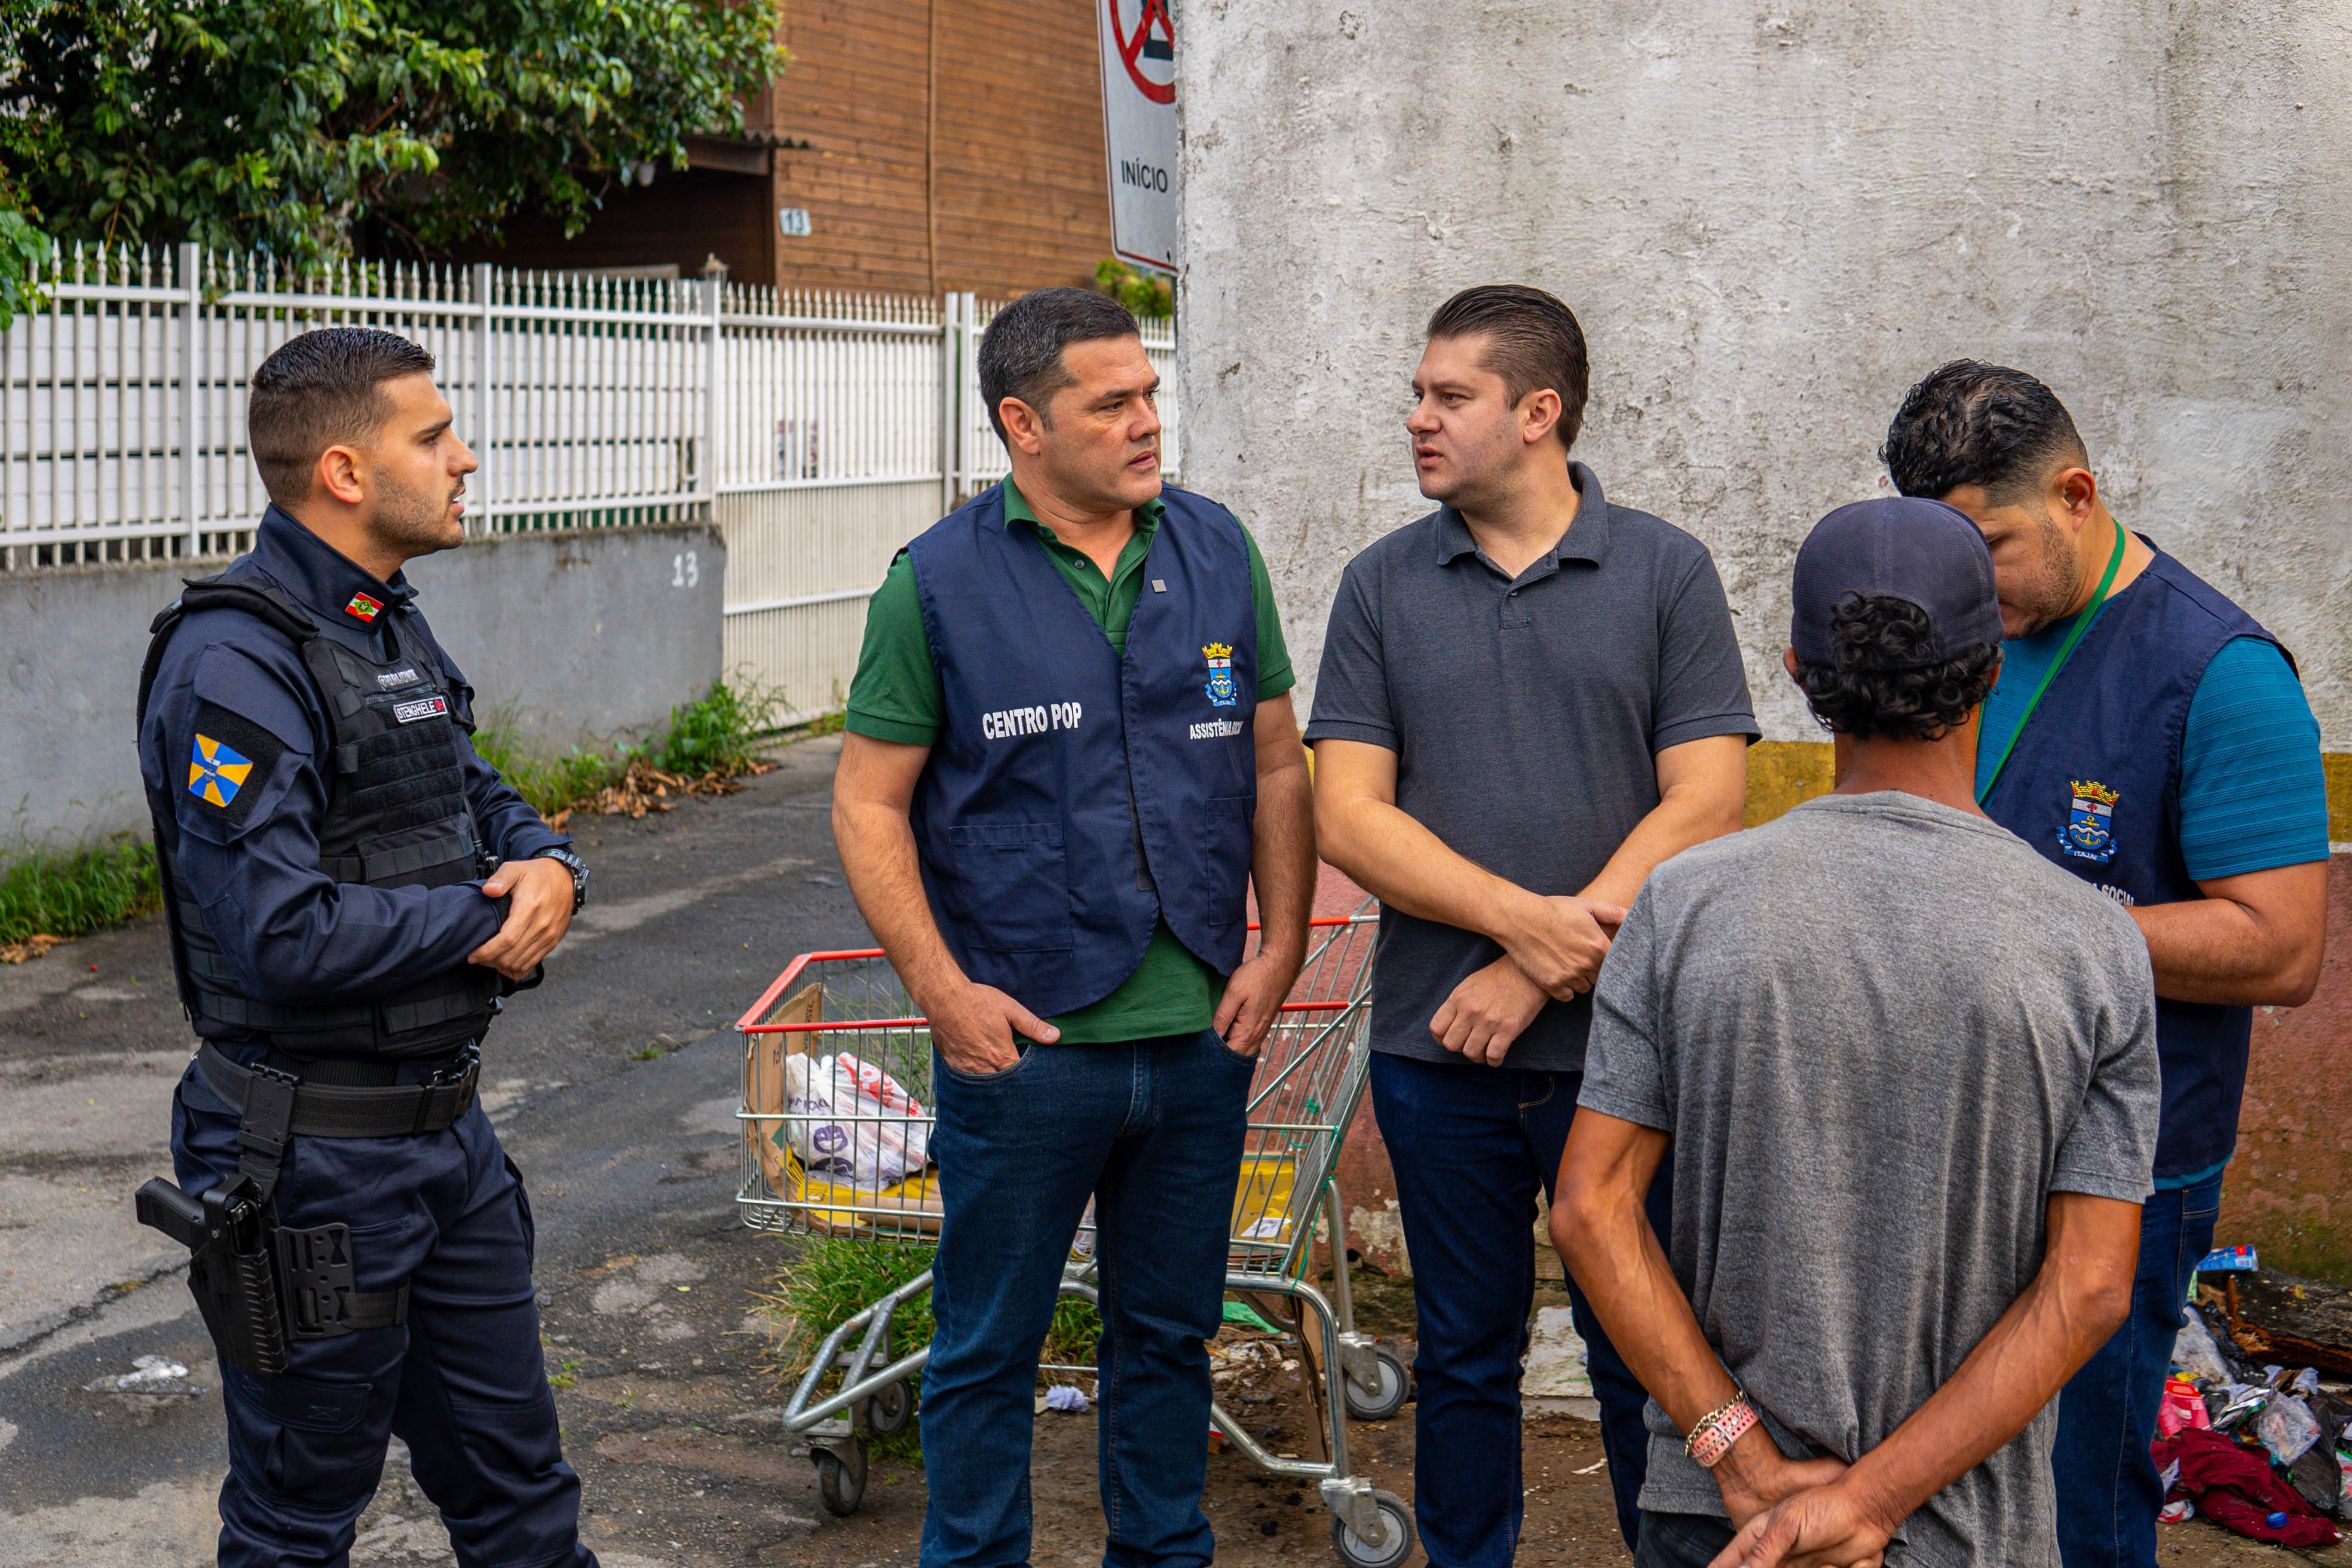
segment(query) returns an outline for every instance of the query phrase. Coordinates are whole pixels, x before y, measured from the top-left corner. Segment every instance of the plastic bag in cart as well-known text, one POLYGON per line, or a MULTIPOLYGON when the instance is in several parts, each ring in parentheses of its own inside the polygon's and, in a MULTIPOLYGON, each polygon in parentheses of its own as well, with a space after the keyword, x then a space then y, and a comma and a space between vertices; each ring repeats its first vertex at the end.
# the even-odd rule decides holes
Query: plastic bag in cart
POLYGON ((786 1115, 772 1138, 797 1156, 810 1173, 831 1184, 876 1188, 894 1186, 928 1164, 929 1112, 883 1069, 846 1051, 829 1058, 786 1057, 784 1064, 787 1084, 786 1115))

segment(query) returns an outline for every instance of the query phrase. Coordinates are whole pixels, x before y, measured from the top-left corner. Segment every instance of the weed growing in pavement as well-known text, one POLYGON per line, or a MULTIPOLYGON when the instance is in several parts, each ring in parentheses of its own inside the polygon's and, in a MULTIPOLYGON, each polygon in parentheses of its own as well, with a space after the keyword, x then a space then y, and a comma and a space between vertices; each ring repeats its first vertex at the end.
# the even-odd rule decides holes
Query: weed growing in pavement
POLYGON ((26 847, 0 863, 0 958, 18 963, 61 941, 122 921, 160 907, 160 881, 152 845, 124 834, 100 844, 63 851, 26 847))
POLYGON ((740 688, 718 679, 701 699, 673 708, 667 727, 646 742, 639 754, 656 770, 694 776, 730 776, 752 770, 759 743, 779 732, 779 718, 789 711, 782 689, 766 687, 739 672, 740 688))
POLYGON ((519 734, 500 725, 480 729, 473 738, 473 746, 541 816, 551 816, 606 786, 625 770, 630 752, 618 747, 610 752, 585 751, 575 745, 559 755, 530 747, 519 734))
MULTIPOLYGON (((764 1361, 781 1392, 798 1382, 824 1337, 846 1319, 932 1268, 934 1247, 877 1244, 842 1237, 810 1237, 798 1258, 776 1273, 770 1291, 755 1297, 785 1331, 764 1361)), ((1101 1325, 1096 1308, 1078 1298, 1060 1297, 1041 1357, 1047 1363, 1082 1364, 1091 1362, 1101 1325)), ((894 1315, 885 1359, 893 1361, 929 1342, 935 1329, 927 1291, 903 1301, 894 1315)), ((920 1457, 919 1422, 912 1422, 899 1433, 874 1439, 877 1453, 911 1460, 920 1457)), ((909 1383, 919 1394, 919 1373, 909 1383)))
POLYGON ((702 697, 673 708, 667 725, 635 747, 614 744, 609 751, 572 746, 560 754, 534 746, 513 729, 512 711, 504 710, 474 736, 474 746, 541 815, 551 821, 576 808, 643 816, 650 798, 677 794, 730 793, 718 784, 767 769, 757 752, 784 731, 776 721, 788 710, 782 692, 740 673, 737 685, 719 679, 702 697))

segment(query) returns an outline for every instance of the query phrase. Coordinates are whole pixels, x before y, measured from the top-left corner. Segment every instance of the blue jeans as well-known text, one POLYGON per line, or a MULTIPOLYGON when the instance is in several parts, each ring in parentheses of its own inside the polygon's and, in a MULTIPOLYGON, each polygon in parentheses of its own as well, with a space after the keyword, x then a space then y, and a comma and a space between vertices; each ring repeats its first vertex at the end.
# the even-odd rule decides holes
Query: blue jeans
POLYGON ((1712 1516, 1667 1513, 1643 1514, 1640 1542, 1634 1556, 1634 1568, 1706 1568, 1736 1535, 1727 1520, 1712 1516))
POLYGON ((2149 1452, 2190 1275, 2211 1247, 2223 1178, 2218 1176, 2193 1188, 2155 1192, 2143 1207, 2139 1258, 2130 1316, 2107 1343, 2074 1374, 2061 1393, 2053 1466, 2059 1504, 2058 1534, 2064 1568, 2152 1568, 2156 1562, 2157 1516, 2162 1503, 2161 1478, 2149 1452))
MULTIPOLYGON (((543 1370, 532 1266, 534 1226, 520 1177, 478 1103, 447 1130, 430 1134, 362 1139, 292 1138, 282 1168, 275 1203, 286 1225, 347 1224, 360 1289, 411 1289, 404 1324, 289 1344, 286 1373, 264 1377, 223 1368, 229 1469, 219 1497, 221 1568, 341 1568, 383 1469, 390 1434, 407 1442, 415 1478, 439 1510, 462 1568, 596 1568, 576 1534, 581 1483, 562 1456, 555 1405, 543 1370)), ((192 1065, 174 1095, 173 1150, 179 1184, 193 1195, 236 1173, 238 1114, 216 1099, 192 1065)), ((243 1060, 259 1055, 248 1047, 230 1047, 243 1060)))
POLYGON ((944 1212, 931 1296, 936 1329, 921 1389, 921 1427, 929 1493, 919 1556, 924 1568, 1010 1568, 1029 1560, 1034 1378, 1072 1241, 1090 1194, 1095 1198, 1101 1312, 1099 1468, 1108 1568, 1206 1567, 1214 1541, 1202 1510, 1211 1387, 1204 1342, 1220 1331, 1230 1225, 1254 1065, 1206 1032, 1121 1043, 1027 1046, 1015 1066, 981 1078, 961 1074, 935 1056, 936 1124, 931 1142, 944 1212))
MULTIPOLYGON (((1532 1235, 1538 1190, 1552 1194, 1582 1075, 1434 1062, 1375 1052, 1370 1068, 1377 1121, 1391 1153, 1418 1305, 1415 1514, 1433 1568, 1508 1568, 1522 1522, 1520 1367, 1534 1289, 1532 1235)), ((1568 1282, 1575 1325, 1586 1342, 1621 1532, 1631 1549, 1639 1531, 1638 1495, 1646 1469, 1645 1393, 1602 1331, 1580 1289, 1568 1282)), ((1662 1241, 1669 1236, 1670 1163, 1663 1164, 1648 1196, 1648 1215, 1662 1241)))

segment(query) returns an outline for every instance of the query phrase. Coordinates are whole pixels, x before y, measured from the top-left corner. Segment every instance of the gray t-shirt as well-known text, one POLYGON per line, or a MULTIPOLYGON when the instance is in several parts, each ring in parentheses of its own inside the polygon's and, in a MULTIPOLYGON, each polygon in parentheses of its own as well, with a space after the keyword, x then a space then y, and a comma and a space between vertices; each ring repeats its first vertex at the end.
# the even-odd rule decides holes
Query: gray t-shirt
MULTIPOLYGON (((1571 462, 1581 495, 1577 515, 1559 544, 1511 579, 1482 552, 1458 513, 1446 507, 1372 543, 1347 566, 1329 621, 1307 740, 1343 739, 1397 752, 1396 804, 1455 852, 1492 873, 1542 895, 1573 894, 1588 884, 1658 800, 1654 756, 1667 748, 1717 734, 1758 735, 1730 613, 1710 555, 1698 540, 1647 513, 1609 504, 1590 468, 1571 462)), ((1460 982, 1501 956, 1502 949, 1480 934, 1382 908, 1370 1026, 1372 1049, 1426 1060, 1456 1061, 1428 1032, 1433 1016, 1460 982)), ((1549 1003, 1509 1049, 1505 1066, 1562 1072, 1580 1068, 1592 1005, 1549 1003)))
MULTIPOLYGON (((2148 1195, 2160 1098, 2151 970, 2144 939, 2121 908, 1990 821, 1903 793, 1816 798, 1769 825, 1685 850, 1650 877, 1601 970, 1580 1106, 1674 1135, 1672 1265, 1709 1342, 1791 1456, 1856 1458, 1883 1441, 1948 1377, 2039 1271, 2053 1190, 2140 1203, 2148 1195)), ((2017 1438, 1928 1501, 1903 1525, 1889 1564, 2055 1566, 2052 1405, 2017 1438)), ((1724 1516, 1719 1489, 1654 1402, 1643 1510, 1724 1516)))

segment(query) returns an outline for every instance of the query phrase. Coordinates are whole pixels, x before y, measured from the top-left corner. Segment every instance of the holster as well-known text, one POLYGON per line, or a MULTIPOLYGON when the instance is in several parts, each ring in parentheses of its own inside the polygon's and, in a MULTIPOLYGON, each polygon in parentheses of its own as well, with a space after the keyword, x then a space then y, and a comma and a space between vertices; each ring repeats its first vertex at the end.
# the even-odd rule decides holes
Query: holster
POLYGON ((358 1290, 348 1225, 338 1223, 299 1229, 279 1224, 273 1197, 288 1144, 295 1132, 341 1137, 383 1137, 443 1131, 471 1105, 479 1067, 470 1049, 427 1083, 372 1089, 331 1086, 307 1088, 298 1075, 268 1066, 241 1067, 207 1044, 198 1064, 209 1088, 231 1103, 241 1103, 239 1172, 195 1199, 163 1177, 150 1180, 136 1192, 136 1218, 191 1248, 190 1286, 222 1363, 259 1376, 285 1371, 289 1342, 330 1338, 404 1322, 408 1288, 370 1292, 358 1290))
POLYGON ((189 1285, 222 1363, 259 1376, 282 1372, 286 1365, 286 1341, 273 1260, 273 1238, 265 1206, 254 1198, 249 1183, 241 1175, 193 1199, 163 1177, 150 1180, 136 1194, 137 1218, 191 1247, 189 1285))

